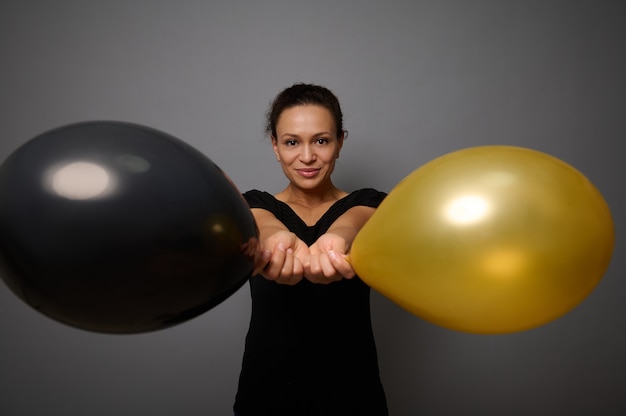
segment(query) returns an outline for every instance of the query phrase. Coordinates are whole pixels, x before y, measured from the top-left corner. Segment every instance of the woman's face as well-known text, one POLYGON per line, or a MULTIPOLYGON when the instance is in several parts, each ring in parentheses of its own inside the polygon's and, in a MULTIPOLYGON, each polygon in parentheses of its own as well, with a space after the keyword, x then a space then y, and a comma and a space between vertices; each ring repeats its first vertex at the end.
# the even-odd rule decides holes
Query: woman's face
POLYGON ((289 108, 283 111, 279 117, 276 127, 276 137, 272 138, 273 149, 284 173, 292 184, 302 189, 309 190, 319 189, 330 183, 330 177, 343 142, 343 135, 338 137, 332 115, 326 108, 316 105, 303 105, 289 108))

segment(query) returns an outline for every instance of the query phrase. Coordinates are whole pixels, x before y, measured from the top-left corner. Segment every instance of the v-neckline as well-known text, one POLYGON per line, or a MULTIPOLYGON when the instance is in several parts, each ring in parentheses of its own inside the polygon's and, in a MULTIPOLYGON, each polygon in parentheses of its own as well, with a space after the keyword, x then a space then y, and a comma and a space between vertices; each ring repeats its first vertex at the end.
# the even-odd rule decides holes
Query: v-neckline
POLYGON ((353 193, 348 193, 348 194, 332 203, 329 207, 316 222, 312 225, 308 225, 295 211, 290 205, 285 202, 278 199, 273 195, 272 196, 277 202, 287 208, 291 215, 293 215, 302 225, 308 229, 314 228, 323 220, 328 216, 331 215, 331 211, 341 202, 350 196, 353 193))

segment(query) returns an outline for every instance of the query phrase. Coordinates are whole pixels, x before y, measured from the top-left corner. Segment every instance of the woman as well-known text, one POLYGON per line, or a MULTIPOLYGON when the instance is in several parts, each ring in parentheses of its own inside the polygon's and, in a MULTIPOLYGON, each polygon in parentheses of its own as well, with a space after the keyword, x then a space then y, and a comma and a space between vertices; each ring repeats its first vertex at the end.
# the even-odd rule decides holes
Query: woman
POLYGON ((252 314, 234 410, 239 416, 282 415, 366 415, 387 416, 386 402, 379 376, 376 351, 370 320, 369 289, 356 275, 346 257, 354 237, 384 197, 384 193, 369 188, 349 193, 334 186, 331 176, 345 138, 340 104, 333 93, 324 87, 306 84, 297 84, 282 91, 275 99, 268 114, 267 128, 277 160, 288 180, 287 188, 275 195, 254 190, 244 194, 257 223, 263 250, 258 252, 257 274, 251 278, 252 314))

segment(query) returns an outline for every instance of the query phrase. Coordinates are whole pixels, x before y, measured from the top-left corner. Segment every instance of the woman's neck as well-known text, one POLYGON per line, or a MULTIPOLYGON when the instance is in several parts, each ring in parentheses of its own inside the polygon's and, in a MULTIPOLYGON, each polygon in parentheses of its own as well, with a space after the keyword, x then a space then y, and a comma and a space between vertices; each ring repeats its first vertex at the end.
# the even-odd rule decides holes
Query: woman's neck
POLYGON ((331 185, 323 191, 318 189, 314 191, 304 190, 290 185, 283 191, 275 195, 278 200, 283 202, 290 206, 293 210, 306 224, 310 226, 314 225, 335 202, 347 195, 347 193, 331 185))
POLYGON ((317 206, 335 202, 347 195, 347 193, 337 188, 331 183, 323 189, 315 189, 311 190, 298 188, 290 184, 281 192, 275 195, 277 199, 289 204, 299 205, 313 208, 317 206))

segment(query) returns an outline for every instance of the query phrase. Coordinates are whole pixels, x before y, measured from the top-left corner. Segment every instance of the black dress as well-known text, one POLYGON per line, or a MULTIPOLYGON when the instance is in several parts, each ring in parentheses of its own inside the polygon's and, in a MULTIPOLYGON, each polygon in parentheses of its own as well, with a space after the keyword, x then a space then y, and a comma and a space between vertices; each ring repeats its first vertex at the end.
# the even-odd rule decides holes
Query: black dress
MULTIPOLYGON (((253 276, 250 280, 252 300, 252 314, 234 408, 240 416, 283 415, 336 415, 383 416, 388 414, 384 392, 379 376, 376 348, 372 332, 370 316, 370 289, 357 277, 342 280, 326 285, 312 283, 305 279, 293 286, 277 284, 260 276, 253 276)), ((309 246, 325 233, 333 222, 350 208, 356 206, 377 207, 386 195, 373 189, 363 189, 354 192, 334 203, 315 225, 307 226, 288 205, 276 199, 270 193, 253 190, 243 194, 250 207, 267 209, 309 246)))

